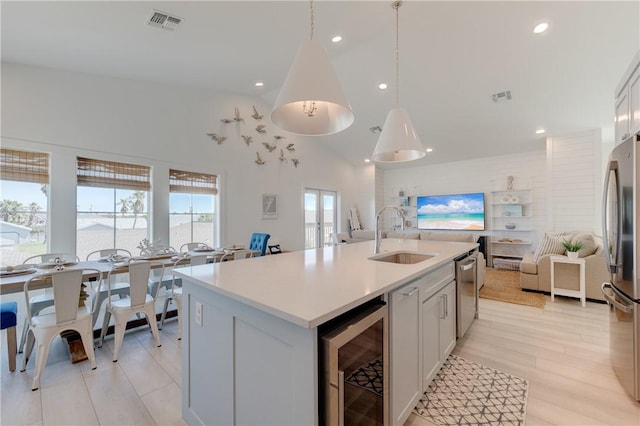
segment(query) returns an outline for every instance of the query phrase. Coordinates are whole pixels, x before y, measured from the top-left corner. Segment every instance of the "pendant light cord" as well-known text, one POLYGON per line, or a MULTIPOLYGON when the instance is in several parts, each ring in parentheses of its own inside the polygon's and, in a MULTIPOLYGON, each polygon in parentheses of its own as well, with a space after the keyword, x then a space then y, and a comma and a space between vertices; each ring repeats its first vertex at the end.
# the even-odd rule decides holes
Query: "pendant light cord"
POLYGON ((399 8, 401 4, 400 0, 393 3, 393 6, 396 11, 396 51, 395 49, 396 57, 396 106, 399 106, 399 8))
POLYGON ((311 42, 313 40, 314 32, 314 17, 313 0, 310 0, 310 38, 311 42))

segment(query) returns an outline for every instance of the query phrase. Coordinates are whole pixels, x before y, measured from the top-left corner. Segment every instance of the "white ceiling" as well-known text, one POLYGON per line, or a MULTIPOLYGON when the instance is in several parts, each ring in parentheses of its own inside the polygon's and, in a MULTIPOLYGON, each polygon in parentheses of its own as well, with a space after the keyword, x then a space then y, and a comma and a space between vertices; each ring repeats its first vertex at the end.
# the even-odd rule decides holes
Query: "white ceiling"
MULTIPOLYGON (((539 126, 545 128, 549 136, 569 134, 601 127, 612 137, 614 89, 640 45, 640 1, 630 1, 509 2, 405 1, 400 9, 400 102, 409 112, 425 146, 435 150, 428 157, 408 166, 543 149, 545 138, 534 133, 539 126), (492 103, 492 93, 510 90, 514 99, 505 103, 492 103), (544 19, 551 25, 544 35, 532 35, 533 26, 544 19)), ((309 36, 309 4, 305 1, 226 1, 24 2, 1 1, 2 61, 213 89, 217 91, 257 95, 273 103, 300 42, 309 36), (185 19, 179 31, 170 32, 143 25, 153 8, 185 19), (263 89, 253 86, 258 79, 265 82, 263 89)), ((389 1, 315 1, 315 39, 325 44, 357 119, 353 126, 340 134, 316 138, 334 152, 358 164, 372 153, 377 137, 368 128, 383 124, 387 111, 394 106, 395 14, 389 1), (342 34, 344 41, 333 45, 329 39, 335 34, 342 34), (386 93, 376 89, 379 81, 390 84, 386 93)))

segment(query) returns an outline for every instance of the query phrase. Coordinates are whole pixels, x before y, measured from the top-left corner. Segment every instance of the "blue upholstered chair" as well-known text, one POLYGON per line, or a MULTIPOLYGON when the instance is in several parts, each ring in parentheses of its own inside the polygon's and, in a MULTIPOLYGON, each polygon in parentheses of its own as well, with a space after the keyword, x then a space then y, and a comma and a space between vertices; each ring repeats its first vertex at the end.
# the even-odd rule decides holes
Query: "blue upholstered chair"
POLYGON ((260 254, 257 254, 253 257, 263 256, 265 255, 268 241, 270 237, 270 234, 258 233, 252 233, 249 245, 249 250, 253 250, 260 251, 260 254))
POLYGON ((17 314, 17 302, 5 302, 0 304, 0 329, 7 329, 7 346, 9 366, 9 371, 15 371, 16 367, 16 358, 17 340, 16 336, 17 314))

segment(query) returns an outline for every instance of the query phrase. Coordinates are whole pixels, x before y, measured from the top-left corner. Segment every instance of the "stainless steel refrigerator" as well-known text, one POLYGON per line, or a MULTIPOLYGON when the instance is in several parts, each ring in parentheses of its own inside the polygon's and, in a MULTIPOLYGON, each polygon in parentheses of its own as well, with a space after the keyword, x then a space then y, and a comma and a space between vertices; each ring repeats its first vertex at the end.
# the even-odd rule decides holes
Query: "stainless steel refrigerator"
POLYGON ((636 134, 614 148, 610 155, 605 176, 603 203, 603 243, 610 276, 610 282, 602 284, 602 291, 610 307, 609 326, 611 362, 617 376, 627 392, 640 402, 640 285, 639 280, 640 252, 637 247, 640 240, 640 225, 637 220, 640 207, 640 134, 636 134))

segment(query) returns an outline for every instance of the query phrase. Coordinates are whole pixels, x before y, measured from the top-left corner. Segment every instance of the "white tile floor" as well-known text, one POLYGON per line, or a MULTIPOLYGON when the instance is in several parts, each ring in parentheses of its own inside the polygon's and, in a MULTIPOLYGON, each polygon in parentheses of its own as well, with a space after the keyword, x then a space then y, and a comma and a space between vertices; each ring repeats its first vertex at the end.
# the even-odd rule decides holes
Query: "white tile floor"
MULTIPOLYGON (((608 362, 608 311, 606 306, 589 302, 583 309, 576 299, 558 298, 552 304, 548 296, 546 308, 540 309, 480 299, 481 318, 475 322, 465 337, 459 340, 454 353, 470 360, 528 379, 530 383, 526 425, 613 425, 640 426, 640 405, 625 394, 608 362)), ((126 333, 118 363, 112 363, 112 337, 107 339, 103 348, 95 348, 98 367, 94 372, 87 361, 72 366, 62 341, 56 342, 41 380, 41 390, 32 393, 33 359, 25 372, 8 373, 5 331, 1 334, 0 393, 0 424, 5 425, 127 425, 163 425, 184 424, 181 418, 181 342, 177 340, 177 321, 171 320, 161 331, 162 347, 156 348, 148 328, 144 327, 126 333)), ((412 414, 405 425, 424 426, 430 424, 412 414)))
MULTIPOLYGON (((70 363, 65 344, 58 338, 54 343, 47 366, 42 374, 40 391, 30 391, 34 368, 33 357, 29 362, 26 372, 9 372, 6 358, 5 337, 3 331, 2 362, 0 376, 1 393, 0 424, 5 425, 154 425, 185 425, 181 418, 181 342, 177 340, 177 320, 165 322, 165 327, 160 331, 162 347, 157 348, 147 326, 126 333, 117 364, 112 362, 112 338, 108 336, 103 347, 95 349, 98 368, 92 371, 89 362, 85 361, 74 365, 70 363)), ((18 355, 18 371, 22 361, 22 356, 18 355)))

